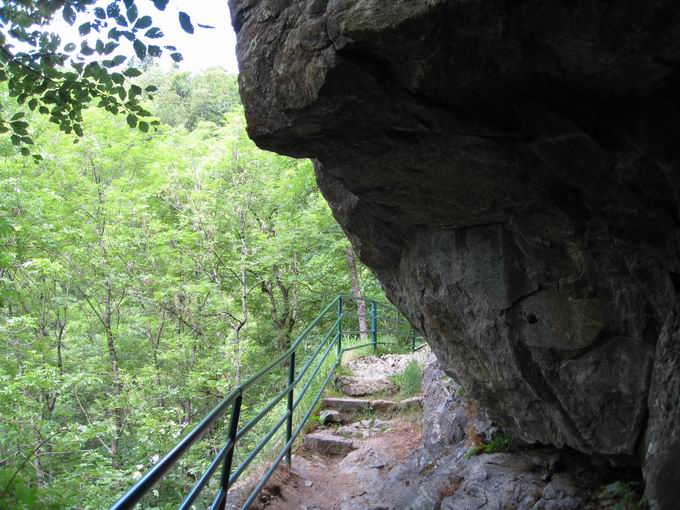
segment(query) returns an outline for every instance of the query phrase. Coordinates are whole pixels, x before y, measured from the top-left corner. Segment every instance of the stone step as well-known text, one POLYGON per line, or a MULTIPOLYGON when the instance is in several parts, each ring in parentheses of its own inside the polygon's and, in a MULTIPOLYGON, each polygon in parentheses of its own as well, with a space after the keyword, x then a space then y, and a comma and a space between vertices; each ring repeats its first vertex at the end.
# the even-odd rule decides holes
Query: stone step
POLYGON ((327 397, 323 399, 324 408, 334 409, 341 412, 353 412, 366 411, 370 409, 370 401, 366 399, 344 398, 335 398, 327 397))
POLYGON ((340 455, 345 455, 355 449, 352 441, 343 437, 323 432, 317 432, 315 433, 307 434, 304 439, 304 443, 305 449, 316 452, 323 455, 335 456, 340 455))
POLYGON ((398 405, 400 410, 405 411, 410 410, 423 409, 424 401, 424 396, 420 395, 417 395, 400 401, 398 405))
POLYGON ((391 381, 384 377, 377 377, 371 378, 348 376, 338 376, 336 379, 336 385, 340 391, 349 396, 358 397, 379 394, 377 393, 393 392, 397 390, 397 386, 391 381))
POLYGON ((396 410, 400 405, 395 401, 378 399, 374 400, 349 398, 332 398, 328 397, 323 399, 324 407, 337 410, 341 412, 356 412, 373 410, 376 411, 388 412, 396 410))
POLYGON ((369 400, 369 407, 371 410, 385 412, 392 412, 398 408, 398 404, 391 400, 377 399, 379 400, 369 400))

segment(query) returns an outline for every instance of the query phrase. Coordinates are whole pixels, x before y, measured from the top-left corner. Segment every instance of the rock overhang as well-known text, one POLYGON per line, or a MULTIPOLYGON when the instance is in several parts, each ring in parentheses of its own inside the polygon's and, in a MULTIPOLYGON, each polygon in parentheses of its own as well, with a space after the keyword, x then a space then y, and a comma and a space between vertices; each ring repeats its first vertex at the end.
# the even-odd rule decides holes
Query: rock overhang
MULTIPOLYGON (((531 443, 562 445, 620 461, 639 462, 647 448, 646 429, 674 442, 673 427, 651 423, 673 419, 673 412, 650 393, 673 356, 657 354, 660 336, 676 310, 680 265, 680 146, 680 102, 677 90, 680 65, 680 12, 674 1, 630 2, 521 2, 437 0, 412 2, 352 1, 230 1, 238 35, 241 91, 251 136, 261 147, 297 157, 314 157, 318 183, 336 217, 365 262, 377 274, 388 296, 428 338, 443 365, 513 436, 531 443)), ((649 454, 646 472, 654 472, 649 454)))

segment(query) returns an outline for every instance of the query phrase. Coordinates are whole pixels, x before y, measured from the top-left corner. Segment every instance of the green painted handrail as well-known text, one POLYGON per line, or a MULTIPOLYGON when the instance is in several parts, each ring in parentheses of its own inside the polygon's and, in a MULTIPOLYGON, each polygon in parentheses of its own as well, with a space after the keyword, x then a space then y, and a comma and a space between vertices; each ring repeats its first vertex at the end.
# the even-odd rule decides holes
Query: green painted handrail
MULTIPOLYGON (((286 425, 286 443, 242 506, 244 510, 250 507, 283 458, 290 464, 292 445, 313 412, 327 385, 341 361, 342 353, 362 347, 372 346, 374 350, 380 345, 395 345, 395 342, 378 342, 379 309, 404 324, 404 319, 395 308, 387 304, 368 299, 363 300, 365 304, 370 305, 370 343, 343 348, 342 337, 362 334, 363 332, 343 329, 343 320, 348 314, 343 301, 356 301, 356 298, 337 295, 298 336, 288 349, 235 388, 214 407, 206 416, 112 506, 111 510, 132 509, 141 499, 210 428, 231 408, 228 436, 225 445, 217 454, 178 507, 183 510, 190 508, 218 469, 222 467, 220 486, 212 502, 211 509, 224 510, 226 503, 226 496, 230 488, 285 423, 286 425), (287 359, 288 361, 288 385, 278 393, 253 417, 244 425, 239 427, 244 392, 287 359), (287 396, 286 411, 257 443, 253 449, 232 473, 233 454, 238 442, 281 402, 287 396), (301 343, 332 309, 337 310, 337 317, 327 330, 321 340, 300 371, 296 373, 296 353, 301 343), (302 401, 332 351, 336 347, 335 361, 314 397, 312 403, 298 425, 293 430, 293 414, 302 401), (304 380, 307 375, 307 380, 296 395, 294 390, 304 380)), ((424 347, 424 343, 416 347, 416 332, 410 329, 411 351, 424 347)), ((384 328, 380 333, 400 330, 384 328)))

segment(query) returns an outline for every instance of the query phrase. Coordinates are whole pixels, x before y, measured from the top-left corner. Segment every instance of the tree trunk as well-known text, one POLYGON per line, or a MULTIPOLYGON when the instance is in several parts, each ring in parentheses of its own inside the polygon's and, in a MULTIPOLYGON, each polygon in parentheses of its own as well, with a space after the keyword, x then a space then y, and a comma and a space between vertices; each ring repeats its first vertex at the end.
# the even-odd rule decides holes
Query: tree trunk
POLYGON ((368 337, 368 330, 366 318, 366 304, 361 289, 359 276, 357 270, 355 256, 351 246, 347 248, 346 254, 348 266, 350 274, 353 295, 357 303, 359 327, 360 335, 363 340, 368 337))
MULTIPOLYGON (((112 301, 110 282, 106 282, 105 297, 105 307, 103 315, 103 323, 107 339, 107 344, 111 370, 113 395, 114 399, 118 400, 122 392, 123 387, 119 372, 117 354, 115 346, 115 338, 113 333, 111 320, 112 314, 112 301)), ((122 434, 122 430, 124 423, 124 410, 120 406, 120 402, 116 402, 113 409, 114 425, 115 428, 111 443, 110 451, 112 466, 116 468, 120 466, 119 458, 118 454, 119 450, 119 439, 122 434)))

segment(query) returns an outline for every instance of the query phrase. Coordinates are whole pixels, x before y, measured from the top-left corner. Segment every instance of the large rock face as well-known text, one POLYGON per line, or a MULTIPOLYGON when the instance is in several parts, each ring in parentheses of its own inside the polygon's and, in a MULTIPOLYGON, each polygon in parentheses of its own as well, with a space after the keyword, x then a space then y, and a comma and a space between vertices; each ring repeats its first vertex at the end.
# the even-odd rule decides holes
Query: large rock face
POLYGON ((232 19, 238 35, 241 91, 252 138, 263 148, 315 160, 319 186, 364 262, 374 270, 389 297, 427 338, 443 366, 508 431, 525 442, 564 445, 620 463, 646 461, 646 475, 655 481, 677 455, 666 455, 662 470, 654 468, 656 447, 679 452, 677 389, 667 388, 679 355, 677 318, 672 314, 680 287, 680 11, 676 0, 633 0, 626 2, 563 0, 508 2, 497 0, 231 0, 232 19), (655 437, 671 442, 659 447, 655 437))

